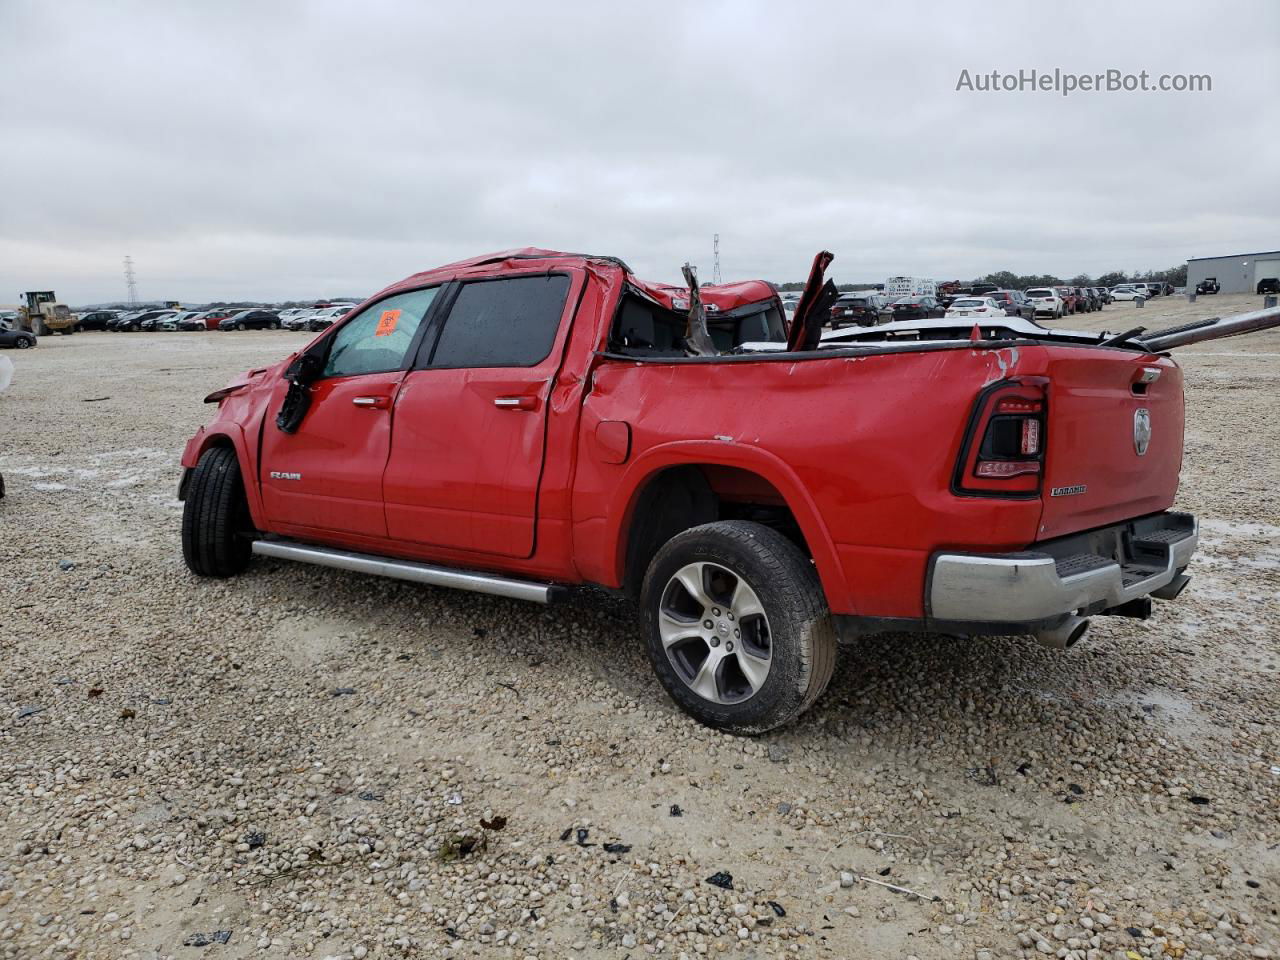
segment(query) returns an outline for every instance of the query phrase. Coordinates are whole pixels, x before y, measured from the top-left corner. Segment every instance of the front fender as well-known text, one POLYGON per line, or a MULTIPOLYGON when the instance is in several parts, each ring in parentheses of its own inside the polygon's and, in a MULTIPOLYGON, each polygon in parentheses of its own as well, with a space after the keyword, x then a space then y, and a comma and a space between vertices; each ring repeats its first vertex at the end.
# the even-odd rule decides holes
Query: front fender
MULTIPOLYGON (((188 471, 193 469, 207 450, 217 446, 231 446, 235 451, 240 468, 248 506, 255 528, 265 530, 265 518, 259 485, 257 481, 256 460, 252 457, 242 429, 238 424, 227 422, 216 422, 208 427, 201 427, 186 443, 181 460, 182 466, 188 471)), ((186 490, 187 480, 185 476, 179 489, 183 494, 186 490)))
POLYGON ((612 580, 613 584, 622 584, 625 574, 625 532, 629 529, 639 496, 649 480, 662 470, 675 466, 723 466, 739 468, 757 474, 778 490, 797 521, 813 557, 829 606, 842 612, 854 612, 853 604, 834 543, 810 494, 790 467, 776 455, 757 447, 729 440, 687 440, 669 442, 648 449, 631 462, 615 488, 605 519, 605 542, 614 544, 612 580))

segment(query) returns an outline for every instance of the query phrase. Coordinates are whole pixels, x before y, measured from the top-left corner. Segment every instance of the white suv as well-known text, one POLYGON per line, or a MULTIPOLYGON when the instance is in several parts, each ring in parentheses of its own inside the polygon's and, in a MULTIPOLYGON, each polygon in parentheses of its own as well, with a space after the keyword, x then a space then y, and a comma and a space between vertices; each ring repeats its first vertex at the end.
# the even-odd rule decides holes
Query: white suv
POLYGON ((1055 290, 1049 287, 1027 288, 1025 295, 1034 312, 1034 316, 1047 315, 1060 319, 1065 313, 1065 303, 1055 290))

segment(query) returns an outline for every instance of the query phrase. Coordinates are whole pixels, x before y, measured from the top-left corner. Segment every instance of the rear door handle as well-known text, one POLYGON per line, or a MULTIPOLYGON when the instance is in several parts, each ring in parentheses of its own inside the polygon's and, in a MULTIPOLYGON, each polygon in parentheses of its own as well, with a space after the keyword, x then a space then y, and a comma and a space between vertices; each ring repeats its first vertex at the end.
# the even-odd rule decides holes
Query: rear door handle
POLYGON ((538 396, 505 396, 495 398, 493 402, 500 409, 533 411, 538 409, 538 396))
POLYGON ((353 405, 364 408, 377 409, 387 409, 390 404, 390 398, 385 396, 358 396, 352 399, 353 405))

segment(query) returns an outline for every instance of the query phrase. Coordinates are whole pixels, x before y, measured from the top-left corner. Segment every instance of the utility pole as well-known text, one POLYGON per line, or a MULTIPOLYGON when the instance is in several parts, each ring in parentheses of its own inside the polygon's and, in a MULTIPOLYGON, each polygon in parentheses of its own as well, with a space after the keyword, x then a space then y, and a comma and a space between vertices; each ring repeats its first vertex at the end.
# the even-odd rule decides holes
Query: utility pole
POLYGON ((128 302, 131 307, 137 306, 137 292, 136 277, 134 269, 132 257, 127 255, 124 257, 124 274, 126 282, 128 294, 128 302))
POLYGON ((713 270, 713 284, 718 285, 722 282, 720 261, 719 244, 719 236, 716 232, 713 239, 713 251, 714 255, 713 270))

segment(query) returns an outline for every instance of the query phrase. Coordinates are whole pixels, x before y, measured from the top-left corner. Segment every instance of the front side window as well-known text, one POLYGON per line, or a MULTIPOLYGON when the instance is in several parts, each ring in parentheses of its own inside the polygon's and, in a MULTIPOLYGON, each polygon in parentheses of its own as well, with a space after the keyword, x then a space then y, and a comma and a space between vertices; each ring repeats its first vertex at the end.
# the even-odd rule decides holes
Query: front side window
POLYGON ((449 313, 430 359, 431 367, 528 367, 536 365, 548 356, 555 340, 570 288, 570 278, 565 275, 537 275, 467 283, 463 285, 449 313))
POLYGON ((333 338, 323 373, 323 377, 343 377, 396 370, 400 368, 418 329, 438 292, 438 286, 399 294, 373 304, 341 327, 333 338))

